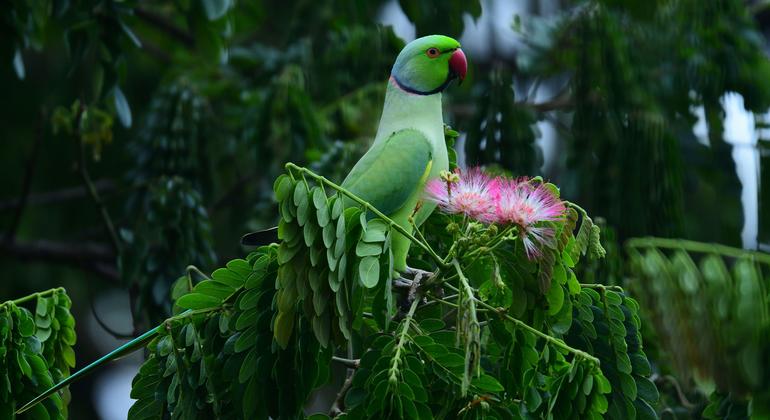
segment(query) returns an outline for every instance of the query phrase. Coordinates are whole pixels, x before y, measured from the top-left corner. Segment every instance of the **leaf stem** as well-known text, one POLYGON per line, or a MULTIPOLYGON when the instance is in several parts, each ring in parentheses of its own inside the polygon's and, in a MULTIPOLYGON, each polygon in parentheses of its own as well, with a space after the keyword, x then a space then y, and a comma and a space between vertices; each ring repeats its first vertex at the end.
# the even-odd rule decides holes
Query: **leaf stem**
POLYGON ((480 369, 480 325, 478 320, 475 302, 477 300, 467 278, 464 274, 457 259, 453 259, 452 263, 458 275, 459 281, 462 288, 458 294, 458 303, 457 330, 458 338, 463 337, 465 341, 465 361, 464 372, 461 385, 461 394, 465 397, 470 387, 471 377, 479 373, 480 369))
POLYGON ((408 333, 410 327, 417 308, 421 300, 421 297, 418 291, 410 306, 410 308, 403 321, 402 320, 403 325, 395 347, 395 354, 391 361, 391 366, 389 370, 389 380, 391 383, 398 382, 397 371, 398 373, 398 368, 401 364, 400 362, 401 352, 407 339, 408 333))
POLYGON ((440 267, 447 267, 447 265, 428 244, 419 240, 402 226, 398 224, 367 202, 358 197, 354 194, 346 189, 330 181, 322 176, 318 175, 306 168, 298 166, 290 162, 286 164, 286 168, 298 171, 302 174, 306 174, 320 183, 325 184, 343 194, 368 210, 386 222, 397 231, 425 250, 436 262, 440 267))
POLYGON ((39 297, 46 297, 54 294, 59 292, 63 292, 66 290, 62 287, 58 287, 41 292, 37 292, 14 300, 3 302, 0 306, 12 303, 15 305, 19 305, 26 302, 30 301, 39 297))
POLYGON ((624 290, 621 286, 613 285, 607 285, 595 283, 580 283, 580 287, 601 290, 611 290, 616 291, 622 293, 624 292, 624 290))
MULTIPOLYGON (((584 358, 598 366, 600 365, 599 359, 581 350, 571 347, 561 340, 544 333, 530 326, 524 322, 513 317, 507 314, 504 308, 496 308, 479 299, 474 297, 479 306, 498 314, 502 318, 512 323, 518 328, 525 330, 563 349, 580 357, 584 358)), ((455 291, 459 290, 449 283, 444 284, 455 291)))
POLYGON ((193 272, 197 274, 206 280, 211 280, 211 278, 194 265, 189 265, 185 268, 187 273, 191 280, 190 274, 193 272))

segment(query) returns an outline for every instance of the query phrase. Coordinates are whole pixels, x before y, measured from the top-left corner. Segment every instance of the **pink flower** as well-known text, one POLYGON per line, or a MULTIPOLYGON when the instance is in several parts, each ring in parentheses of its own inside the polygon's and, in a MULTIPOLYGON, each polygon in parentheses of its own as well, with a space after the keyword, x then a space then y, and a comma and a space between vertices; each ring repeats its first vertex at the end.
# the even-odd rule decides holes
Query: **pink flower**
POLYGON ((494 219, 495 215, 497 183, 497 179, 492 179, 478 168, 473 168, 463 172, 456 170, 455 174, 459 175, 459 179, 436 179, 429 181, 426 187, 426 199, 437 204, 443 212, 451 214, 463 214, 480 221, 488 222, 494 219))
POLYGON ((498 180, 498 195, 495 216, 492 220, 498 223, 511 223, 519 226, 519 235, 523 241, 527 255, 531 260, 542 255, 541 247, 546 246, 553 246, 555 232, 551 228, 536 226, 540 222, 561 220, 566 210, 562 201, 549 189, 543 184, 533 185, 526 177, 514 180, 498 180))

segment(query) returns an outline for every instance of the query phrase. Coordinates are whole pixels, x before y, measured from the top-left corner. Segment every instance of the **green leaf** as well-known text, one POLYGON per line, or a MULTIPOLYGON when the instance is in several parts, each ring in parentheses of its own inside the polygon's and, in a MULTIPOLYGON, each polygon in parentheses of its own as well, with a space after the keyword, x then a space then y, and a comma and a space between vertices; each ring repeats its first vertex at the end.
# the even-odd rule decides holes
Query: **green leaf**
POLYGON ((361 241, 357 243, 356 250, 356 255, 359 257, 375 256, 379 256, 382 251, 382 246, 378 243, 369 243, 361 241))
POLYGON ((281 202, 287 199, 293 192, 293 183, 290 177, 285 174, 283 174, 278 177, 274 183, 273 188, 277 202, 281 202))
POLYGON ((113 90, 113 96, 115 109, 120 121, 123 126, 127 128, 131 127, 132 123, 132 116, 129 104, 122 91, 119 86, 116 85, 113 90))
POLYGON ((181 297, 177 302, 177 305, 182 308, 194 310, 215 307, 221 305, 222 300, 219 298, 199 293, 191 293, 181 297))
POLYGON ((233 292, 236 290, 231 287, 227 285, 214 280, 204 280, 195 286, 192 293, 195 293, 209 296, 214 297, 221 301, 233 294, 233 292))
POLYGON ((618 376, 620 381, 621 389, 625 397, 630 400, 634 400, 637 395, 637 387, 633 377, 629 375, 621 372, 618 376))
POLYGON ((593 388, 593 375, 586 375, 582 384, 582 391, 584 395, 589 396, 593 388))
POLYGON ((20 369, 24 376, 32 378, 32 370, 30 365, 24 356, 23 352, 15 350, 17 365, 20 369))
POLYGON ((366 257, 361 259, 359 265, 359 279, 362 285, 367 288, 372 288, 376 286, 379 280, 379 261, 377 257, 366 257))
POLYGON ((285 349, 292 334, 294 323, 294 312, 290 312, 286 313, 278 313, 275 319, 274 330, 274 335, 276 342, 283 348, 285 349))
POLYGON ((35 324, 33 319, 29 313, 25 308, 18 308, 18 324, 17 328, 21 337, 28 337, 33 335, 35 331, 35 324))
POLYGON ((314 206, 318 210, 323 209, 327 207, 327 203, 326 196, 321 188, 315 186, 312 191, 312 197, 314 206))
POLYGON ((478 377, 474 377, 471 383, 472 386, 486 392, 501 392, 505 390, 505 389, 500 383, 497 379, 487 374, 483 374, 478 377))
POLYGON ((638 397, 648 402, 652 405, 655 405, 659 398, 659 393, 654 383, 646 378, 640 377, 636 377, 636 385, 638 397))
POLYGON ((548 291, 545 296, 548 304, 548 308, 547 313, 551 316, 556 315, 561 310, 564 303, 564 290, 562 286, 557 282, 552 282, 551 287, 548 291))
POLYGON ((581 287, 573 271, 570 269, 568 270, 567 283, 568 289, 570 294, 574 296, 580 294, 581 287))
POLYGON ((369 220, 366 231, 362 239, 365 242, 373 243, 384 242, 386 238, 386 234, 388 230, 388 226, 383 220, 379 219, 374 219, 370 221, 369 220))
POLYGON ((542 398, 537 388, 531 386, 526 389, 525 394, 525 402, 528 410, 532 412, 536 411, 542 402, 542 398))
POLYGON ((258 353, 256 348, 252 348, 249 352, 244 359, 239 372, 239 383, 243 384, 246 382, 255 374, 257 365, 258 353))
POLYGON ((334 201, 334 202, 332 206, 332 211, 331 215, 332 219, 337 220, 341 215, 344 209, 343 204, 343 199, 339 197, 334 201))
POLYGON ((212 273, 212 278, 218 282, 225 284, 233 288, 237 288, 242 286, 247 278, 240 275, 235 272, 230 270, 226 268, 219 268, 212 273))

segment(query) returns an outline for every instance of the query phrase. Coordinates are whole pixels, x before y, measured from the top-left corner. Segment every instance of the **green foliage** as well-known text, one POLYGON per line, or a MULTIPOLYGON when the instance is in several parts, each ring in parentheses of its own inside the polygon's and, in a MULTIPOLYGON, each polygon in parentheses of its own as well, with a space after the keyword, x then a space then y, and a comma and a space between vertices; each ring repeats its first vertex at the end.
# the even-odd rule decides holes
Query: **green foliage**
POLYGON ((449 36, 459 37, 462 33, 464 25, 463 20, 465 14, 469 14, 472 18, 476 19, 480 16, 482 11, 480 0, 447 0, 440 5, 430 2, 423 2, 411 0, 399 0, 399 3, 404 12, 410 20, 415 23, 417 36, 423 36, 433 34, 445 34, 449 36))
POLYGON ((623 293, 596 285, 581 287, 572 269, 581 255, 600 256, 590 236, 578 240, 571 232, 593 229, 586 214, 579 228, 577 212, 555 225, 561 238, 548 259, 528 261, 513 227, 486 226, 436 215, 450 234, 451 249, 446 258, 439 258, 429 245, 416 237, 410 238, 437 272, 410 280, 393 271, 389 246, 391 234, 402 229, 346 190, 304 168, 288 164, 288 173, 277 178, 274 188, 281 212, 280 243, 258 249, 245 260, 233 260, 196 285, 188 274, 174 284, 175 312, 148 347, 150 356, 133 382, 131 419, 175 417, 260 418, 296 418, 312 390, 329 382, 333 355, 343 350, 360 354, 348 386, 336 402, 338 418, 603 418, 656 418, 657 389, 647 378, 651 369, 642 348, 637 304, 623 293), (551 274, 543 291, 543 270, 551 274), (465 224, 460 230, 447 227, 451 223, 465 224))
POLYGON ((63 107, 56 108, 52 117, 53 130, 54 134, 61 132, 69 136, 76 136, 76 140, 81 141, 85 144, 91 147, 93 159, 97 161, 100 160, 104 146, 110 144, 113 138, 112 128, 113 122, 112 116, 104 110, 94 107, 85 107, 78 99, 69 108, 63 107))
MULTIPOLYGON (((129 412, 129 419, 162 419, 169 415, 175 418, 218 418, 222 419, 295 418, 312 389, 328 380, 330 353, 321 349, 305 322, 298 323, 296 338, 283 349, 273 344, 271 326, 277 299, 274 289, 278 254, 275 247, 265 247, 249 255, 248 260, 234 260, 212 273, 212 278, 197 284, 176 300, 178 314, 167 321, 165 330, 147 346, 150 355, 133 382, 132 397, 138 399, 129 412)), ((184 290, 192 281, 183 276, 176 290, 184 290)))
POLYGON ((203 205, 200 193, 185 179, 177 177, 161 177, 153 179, 134 205, 137 216, 134 228, 121 230, 121 236, 127 248, 121 257, 122 274, 134 292, 134 312, 143 322, 156 323, 170 315, 170 291, 171 280, 177 278, 184 273, 187 264, 193 264, 205 267, 213 266, 216 259, 211 246, 211 230, 206 209, 203 205))
POLYGON ((658 392, 654 384, 649 378, 652 372, 650 364, 642 348, 641 325, 638 302, 623 293, 610 288, 600 286, 596 290, 584 287, 574 301, 573 310, 573 326, 567 338, 567 342, 597 356, 601 362, 601 367, 611 386, 612 392, 609 398, 608 415, 612 418, 637 418, 642 419, 657 418, 656 411, 658 400, 658 392))
POLYGON ((278 249, 278 312, 275 323, 275 338, 282 347, 287 344, 295 324, 295 314, 299 309, 310 322, 316 337, 323 347, 327 347, 331 339, 350 340, 352 322, 362 322, 354 315, 360 313, 362 304, 372 301, 376 296, 385 297, 384 313, 378 317, 388 323, 395 309, 390 290, 390 280, 394 274, 392 250, 390 246, 393 229, 388 223, 371 213, 371 205, 357 204, 346 208, 346 196, 339 192, 328 197, 323 180, 307 177, 300 170, 278 177, 273 188, 281 210, 278 234, 281 243, 278 249))
POLYGON ((474 91, 478 93, 477 110, 469 123, 468 134, 465 145, 466 159, 469 165, 485 165, 496 164, 518 176, 538 174, 543 163, 542 152, 535 144, 536 134, 533 130, 535 119, 531 108, 516 103, 512 82, 512 73, 499 68, 489 73, 488 79, 482 80, 474 85, 474 91))
POLYGON ((75 356, 72 346, 76 343, 75 322, 69 311, 71 302, 64 290, 60 288, 31 295, 14 301, 10 301, 0 304, 0 418, 35 419, 67 419, 67 405, 70 399, 69 392, 66 388, 23 415, 14 417, 14 411, 23 404, 69 375, 70 369, 75 367, 75 356), (35 301, 33 313, 22 305, 29 301, 35 301))
POLYGON ((728 418, 728 405, 745 406, 746 400, 751 400, 750 415, 763 417, 768 414, 767 374, 768 334, 770 305, 765 291, 770 270, 770 259, 767 255, 733 248, 688 241, 646 238, 630 240, 626 247, 631 257, 630 266, 651 320, 657 328, 663 346, 671 356, 670 364, 684 381, 694 380, 701 390, 708 394, 714 391, 709 408, 703 413, 711 418, 728 418))
MULTIPOLYGON (((183 274, 188 263, 211 269, 217 255, 233 255, 238 234, 276 221, 270 186, 288 160, 298 162, 334 181, 341 180, 374 133, 389 65, 404 43, 391 30, 372 23, 386 1, 286 2, 279 4, 209 0, 171 2, 12 0, 0 13, 4 45, 0 56, 24 82, 8 83, 7 126, 10 162, 26 149, 34 122, 18 117, 32 108, 53 109, 53 131, 75 137, 106 163, 91 169, 101 177, 117 179, 117 194, 107 201, 123 239, 117 268, 133 293, 138 326, 172 315, 170 296, 201 314, 171 320, 164 336, 177 353, 161 356, 158 347, 149 348, 159 367, 144 366, 141 404, 131 414, 188 415, 200 404, 202 416, 296 417, 311 388, 326 381, 328 373, 310 373, 313 364, 323 370, 349 341, 362 360, 349 395, 349 413, 412 413, 409 400, 421 416, 454 417, 568 416, 576 406, 597 414, 607 401, 606 416, 643 415, 656 404, 647 384, 634 302, 617 288, 581 290, 580 281, 618 284, 622 275, 619 244, 631 235, 653 234, 737 242, 741 219, 731 150, 724 140, 723 94, 740 92, 749 111, 764 112, 770 103, 768 64, 751 9, 743 0, 698 1, 589 0, 562 4, 560 16, 527 19, 529 52, 517 52, 515 64, 490 41, 490 58, 470 55, 469 90, 455 90, 446 117, 466 131, 466 160, 517 174, 539 173, 541 160, 533 123, 546 117, 560 129, 556 158, 544 174, 560 181, 564 194, 608 222, 607 228, 575 206, 558 230, 560 242, 539 261, 526 261, 513 231, 486 229, 436 214, 415 234, 426 247, 413 245, 409 265, 439 272, 435 282, 453 286, 414 287, 394 278, 388 257, 390 227, 381 241, 364 241, 364 230, 383 221, 358 208, 330 217, 341 192, 307 174, 306 200, 287 199, 283 235, 295 235, 279 246, 297 253, 281 266, 277 249, 258 251, 270 256, 271 273, 250 288, 226 281, 231 267, 183 298, 195 285, 189 274, 169 292, 171 280, 183 274), (257 307, 231 326, 241 295, 254 288, 264 291, 257 307), (375 376, 379 360, 413 391, 386 386, 375 376), (708 128, 708 146, 700 144, 690 130, 702 105, 708 128), (560 85, 568 81, 552 100, 539 104, 538 87, 560 85), (419 290, 429 306, 419 305, 408 320, 405 315, 419 290), (323 207, 335 229, 321 229, 323 207), (301 365, 305 380, 286 374, 301 365), (130 188, 129 206, 115 205, 130 188), (555 344, 561 339, 584 357, 555 344), (302 201, 307 209, 300 226, 298 214, 302 201), (466 280, 449 263, 456 258, 466 280), (601 375, 587 356, 600 360, 601 375), (178 367, 165 377, 166 362, 178 367), (433 254, 455 256, 437 262, 433 254), (533 82, 520 96, 522 81, 533 82), (324 195, 315 208, 318 186, 324 195), (253 394, 267 405, 252 404, 253 394), (346 232, 336 236, 341 219, 346 232), (629 374, 624 355, 633 363, 629 374)), ((707 271, 702 259, 666 253, 653 281, 644 281, 644 291, 681 269, 700 280, 716 267, 715 283, 734 285, 723 297, 732 305, 727 318, 707 317, 710 300, 685 308, 691 294, 665 288, 674 296, 650 300, 661 317, 691 316, 698 328, 653 318, 668 350, 657 363, 665 367, 668 356, 681 374, 711 388, 701 371, 721 377, 704 416, 737 416, 762 407, 756 375, 764 373, 764 341, 748 311, 763 306, 750 291, 763 290, 766 271, 720 255, 724 271, 712 260, 707 271), (712 320, 729 324, 729 332, 713 333, 712 320), (748 345, 727 336, 735 331, 748 345), (737 309, 744 296, 751 305, 737 309), (758 283, 735 279, 759 277, 758 283)), ((466 19, 480 17, 483 1, 399 1, 420 36, 434 32, 460 36, 466 19)), ((53 234, 79 239, 92 236, 91 211, 62 215, 69 229, 53 229, 59 209, 23 223, 20 238, 53 234)), ((60 143, 49 142, 46 170, 63 176, 35 177, 34 190, 63 188, 70 167, 60 143)), ((57 349, 44 353, 48 365, 60 363, 57 349)))

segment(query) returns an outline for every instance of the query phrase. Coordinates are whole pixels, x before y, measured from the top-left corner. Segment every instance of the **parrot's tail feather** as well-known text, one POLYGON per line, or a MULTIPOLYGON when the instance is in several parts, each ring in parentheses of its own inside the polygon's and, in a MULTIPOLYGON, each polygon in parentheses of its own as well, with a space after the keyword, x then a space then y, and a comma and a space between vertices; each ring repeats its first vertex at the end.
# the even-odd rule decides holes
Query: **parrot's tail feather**
POLYGON ((260 246, 267 245, 278 242, 278 231, 277 227, 270 228, 246 234, 241 238, 241 245, 246 246, 260 246))

